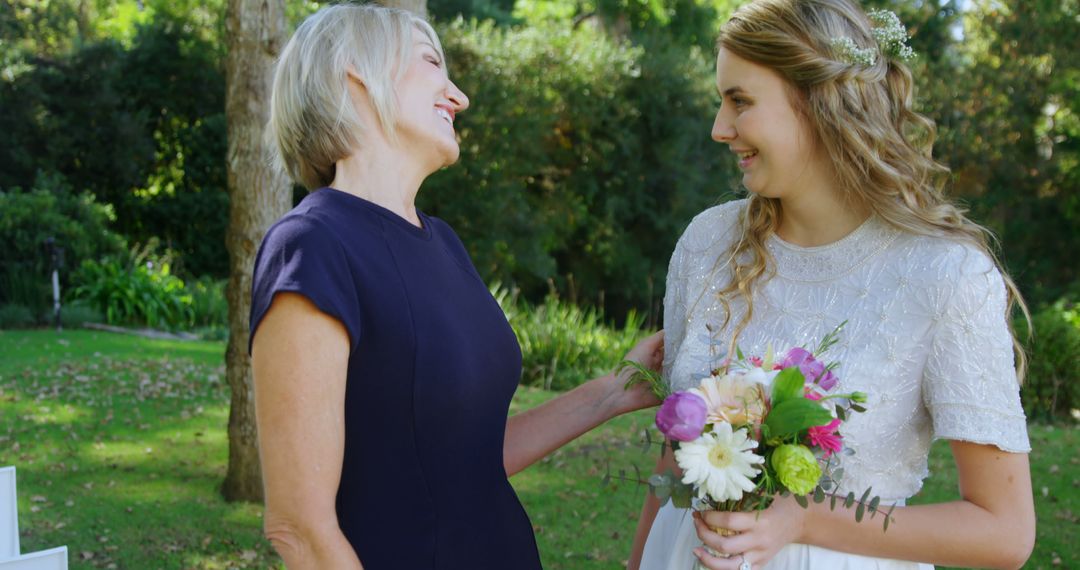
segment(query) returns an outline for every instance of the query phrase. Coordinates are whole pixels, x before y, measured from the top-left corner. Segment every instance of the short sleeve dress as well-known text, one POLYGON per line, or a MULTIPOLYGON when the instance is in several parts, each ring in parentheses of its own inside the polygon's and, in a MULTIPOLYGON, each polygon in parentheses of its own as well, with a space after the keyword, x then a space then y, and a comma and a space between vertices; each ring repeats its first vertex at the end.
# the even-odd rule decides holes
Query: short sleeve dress
POLYGON ((344 324, 350 339, 345 408, 345 451, 336 505, 339 524, 366 570, 540 569, 539 555, 529 519, 509 483, 503 464, 503 444, 509 404, 520 378, 521 352, 504 314, 477 273, 458 237, 444 221, 419 213, 422 228, 373 203, 335 189, 325 188, 313 192, 268 231, 255 260, 250 330, 256 331, 277 292, 294 292, 309 298, 319 309, 344 324))
MULTIPOLYGON (((1014 369, 1011 338, 1005 317, 1006 293, 1002 277, 991 260, 976 248, 950 239, 907 234, 873 216, 851 234, 832 244, 806 249, 772 236, 766 244, 775 261, 776 274, 755 293, 753 318, 737 341, 744 354, 764 354, 770 346, 779 353, 795 346, 812 347, 846 319, 840 342, 827 355, 838 363, 839 390, 869 393, 868 412, 851 416, 840 430, 845 442, 856 454, 839 458, 844 472, 839 492, 861 494, 869 486, 884 504, 901 503, 918 492, 928 472, 928 451, 934 439, 960 440, 993 445, 1010 452, 1028 452, 1030 447, 1014 369)), ((746 201, 734 201, 709 209, 694 219, 678 243, 670 263, 665 304, 665 375, 676 390, 690 388, 723 358, 733 327, 746 312, 745 302, 733 302, 731 323, 723 327, 724 313, 716 295, 731 280, 731 248, 746 201)), ((659 511, 645 546, 641 570, 692 570, 695 560, 691 550, 700 545, 689 514, 668 504, 659 511)), ((925 564, 853 555, 795 543, 782 549, 762 570, 910 570, 931 568, 925 564)))

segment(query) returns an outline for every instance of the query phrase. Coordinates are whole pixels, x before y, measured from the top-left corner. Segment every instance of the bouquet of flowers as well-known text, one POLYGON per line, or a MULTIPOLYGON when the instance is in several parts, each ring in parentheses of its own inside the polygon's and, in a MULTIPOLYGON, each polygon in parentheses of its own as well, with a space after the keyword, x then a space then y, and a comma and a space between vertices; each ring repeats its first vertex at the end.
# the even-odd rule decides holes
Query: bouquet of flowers
MULTIPOLYGON (((826 364, 819 357, 835 343, 843 324, 827 336, 813 352, 797 346, 778 357, 770 352, 763 356, 745 358, 739 350, 735 359, 725 361, 689 390, 665 394, 667 384, 654 374, 646 379, 663 400, 656 416, 656 425, 673 448, 676 462, 684 473, 680 479, 670 471, 652 476, 648 482, 651 491, 663 502, 671 499, 677 507, 724 511, 752 511, 767 508, 777 495, 792 494, 800 505, 808 507, 808 496, 820 504, 843 476, 834 456, 855 453, 845 447, 839 429, 851 412, 865 412, 866 393, 837 393, 836 363, 826 364)), ((869 488, 858 502, 855 518, 862 520, 865 509, 877 513, 878 497, 868 502, 869 488)), ((842 501, 849 508, 855 503, 854 492, 842 501)), ((831 496, 831 508, 835 508, 837 497, 831 496)))

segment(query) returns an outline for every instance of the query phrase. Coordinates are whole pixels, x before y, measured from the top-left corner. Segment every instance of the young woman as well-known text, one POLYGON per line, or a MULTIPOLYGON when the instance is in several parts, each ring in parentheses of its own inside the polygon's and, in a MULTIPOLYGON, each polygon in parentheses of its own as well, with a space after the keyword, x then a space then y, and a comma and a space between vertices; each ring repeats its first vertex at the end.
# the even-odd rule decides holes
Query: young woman
MULTIPOLYGON (((530 522, 506 478, 612 416, 657 403, 645 388, 624 391, 622 379, 608 374, 507 421, 508 407, 521 373, 521 354, 513 332, 451 228, 415 209, 414 199, 424 178, 459 158, 453 119, 468 107, 468 98, 449 80, 440 44, 430 25, 408 13, 375 6, 341 4, 323 8, 305 21, 282 52, 274 81, 271 127, 286 168, 313 192, 268 231, 255 263, 251 322, 257 420, 266 497, 265 532, 291 570, 540 569, 540 562, 530 522)), ((627 357, 649 367, 659 367, 663 336, 657 333, 634 348, 627 357)))
POLYGON ((812 503, 804 510, 791 498, 779 498, 762 513, 689 512, 646 500, 630 567, 645 570, 690 570, 697 563, 714 570, 785 569, 918 569, 930 564, 1014 569, 1022 566, 1032 550, 1035 524, 1027 453, 1029 446, 1014 360, 1016 346, 1007 323, 1018 293, 987 247, 987 231, 969 220, 941 192, 948 170, 930 157, 934 125, 912 110, 912 75, 903 60, 910 55, 903 27, 892 13, 864 13, 849 0, 758 0, 739 10, 720 32, 716 80, 722 100, 711 135, 735 154, 749 198, 708 209, 692 220, 671 258, 665 305, 665 371, 674 389, 684 389, 738 345, 745 354, 763 354, 767 347, 811 346, 845 320, 841 341, 827 356, 838 363, 842 390, 869 393, 868 412, 849 419, 840 433, 855 455, 842 457, 841 493, 871 491, 886 505, 898 503, 886 533, 880 517, 857 524, 851 510, 812 503), (960 499, 947 503, 905 507, 927 476, 927 451, 935 439, 948 439, 959 471, 960 499), (724 555, 709 556, 702 543, 724 555), (738 532, 723 537, 713 528, 738 532))

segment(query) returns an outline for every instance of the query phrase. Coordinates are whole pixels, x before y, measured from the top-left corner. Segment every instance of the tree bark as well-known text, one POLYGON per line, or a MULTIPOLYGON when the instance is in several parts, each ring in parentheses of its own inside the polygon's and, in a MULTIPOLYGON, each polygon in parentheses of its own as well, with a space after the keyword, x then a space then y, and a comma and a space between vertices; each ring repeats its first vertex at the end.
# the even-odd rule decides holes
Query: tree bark
POLYGON ((385 6, 399 8, 407 10, 417 14, 426 20, 428 16, 427 7, 427 0, 381 0, 380 3, 385 6))
POLYGON ((253 266, 257 248, 269 226, 291 207, 291 184, 286 176, 269 166, 269 149, 263 136, 268 118, 273 64, 287 38, 284 0, 229 0, 226 18, 228 49, 226 68, 226 107, 228 150, 227 163, 230 206, 226 243, 230 261, 230 276, 227 292, 230 332, 226 356, 227 377, 232 393, 228 428, 229 446, 228 471, 221 490, 225 499, 231 501, 262 501, 263 491, 257 444, 251 363, 248 353, 250 297, 253 266))

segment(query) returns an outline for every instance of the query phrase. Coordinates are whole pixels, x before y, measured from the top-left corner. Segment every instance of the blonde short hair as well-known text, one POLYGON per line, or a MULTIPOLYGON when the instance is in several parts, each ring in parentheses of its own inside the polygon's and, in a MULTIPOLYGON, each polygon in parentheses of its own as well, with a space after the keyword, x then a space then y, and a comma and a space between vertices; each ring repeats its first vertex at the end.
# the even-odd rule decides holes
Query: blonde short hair
POLYGON ((380 6, 345 3, 323 7, 302 22, 281 53, 274 73, 268 134, 277 150, 277 160, 293 179, 310 190, 330 184, 335 177, 335 163, 356 151, 366 130, 373 127, 361 123, 349 94, 347 69, 354 69, 363 82, 383 131, 393 141, 397 112, 395 84, 404 72, 412 51, 412 33, 415 28, 425 34, 443 59, 442 47, 434 30, 425 20, 407 11, 380 6))

